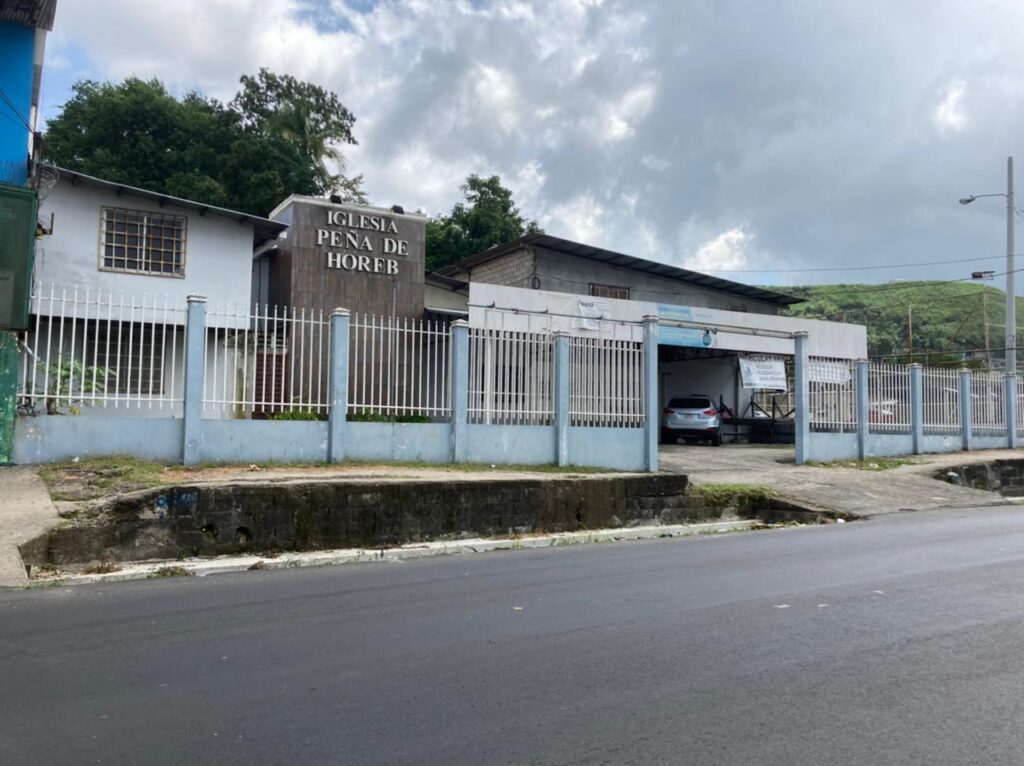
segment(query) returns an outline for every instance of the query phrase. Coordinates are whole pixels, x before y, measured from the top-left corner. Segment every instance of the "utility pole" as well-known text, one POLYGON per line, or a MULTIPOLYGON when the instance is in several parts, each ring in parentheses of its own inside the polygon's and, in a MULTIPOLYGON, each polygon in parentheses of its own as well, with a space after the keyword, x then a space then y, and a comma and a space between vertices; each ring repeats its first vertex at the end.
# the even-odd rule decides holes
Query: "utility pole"
POLYGON ((987 291, 983 286, 982 291, 983 313, 984 343, 986 365, 987 369, 991 369, 990 338, 989 327, 988 304, 988 296, 987 291))
POLYGON ((1007 158, 1007 253, 1006 296, 1007 303, 1006 316, 1006 372, 1015 373, 1017 369, 1016 360, 1016 342, 1017 344, 1015 293, 1015 267, 1014 218, 1015 208, 1014 203, 1013 160, 1012 156, 1007 158))
POLYGON ((908 304, 907 325, 907 336, 908 346, 909 362, 912 363, 914 354, 913 349, 913 345, 912 304, 908 304))

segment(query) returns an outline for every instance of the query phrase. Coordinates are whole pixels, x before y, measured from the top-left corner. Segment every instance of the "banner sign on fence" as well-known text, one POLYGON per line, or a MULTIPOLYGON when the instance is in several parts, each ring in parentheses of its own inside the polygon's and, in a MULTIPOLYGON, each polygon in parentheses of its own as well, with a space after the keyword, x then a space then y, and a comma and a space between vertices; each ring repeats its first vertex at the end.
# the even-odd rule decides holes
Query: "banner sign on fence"
POLYGON ((574 321, 575 328, 596 331, 601 329, 599 320, 609 318, 611 314, 610 304, 607 300, 589 297, 585 298, 580 297, 577 301, 577 311, 581 318, 574 321))
POLYGON ((788 384, 784 359, 779 357, 757 356, 740 356, 739 363, 743 389, 770 390, 784 392, 788 391, 788 384))
POLYGON ((811 359, 808 364, 808 380, 812 383, 824 383, 845 385, 850 383, 852 378, 850 363, 843 361, 827 361, 811 359))

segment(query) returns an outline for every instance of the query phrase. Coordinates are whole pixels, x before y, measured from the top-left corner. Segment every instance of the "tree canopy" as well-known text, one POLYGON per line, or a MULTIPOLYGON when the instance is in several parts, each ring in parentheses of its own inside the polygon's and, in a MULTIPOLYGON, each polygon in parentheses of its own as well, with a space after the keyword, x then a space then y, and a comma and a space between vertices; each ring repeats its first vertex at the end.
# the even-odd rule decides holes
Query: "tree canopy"
POLYGON ((348 201, 365 203, 361 176, 350 178, 329 171, 327 161, 344 168, 338 144, 356 144, 352 131, 356 118, 342 105, 337 95, 320 87, 261 69, 257 76, 242 76, 240 92, 228 106, 194 92, 175 99, 159 81, 131 77, 118 84, 81 80, 73 86, 73 96, 47 125, 44 142, 47 160, 59 166, 108 180, 264 216, 290 193, 317 195, 339 193, 348 201))
POLYGON ((491 247, 518 238, 527 233, 543 233, 536 221, 525 219, 515 205, 510 190, 502 186, 500 177, 496 175, 485 178, 472 174, 461 187, 466 201, 455 204, 450 214, 429 218, 426 228, 426 262, 429 269, 438 270, 491 247))

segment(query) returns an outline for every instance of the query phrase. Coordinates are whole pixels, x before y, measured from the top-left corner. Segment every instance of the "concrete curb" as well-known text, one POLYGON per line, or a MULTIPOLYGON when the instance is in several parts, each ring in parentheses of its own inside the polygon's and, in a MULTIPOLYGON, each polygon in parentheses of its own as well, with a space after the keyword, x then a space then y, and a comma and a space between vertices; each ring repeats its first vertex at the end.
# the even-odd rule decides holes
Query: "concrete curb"
POLYGON ((759 520, 737 520, 702 524, 668 525, 560 533, 512 539, 472 539, 414 544, 388 549, 356 549, 287 553, 271 558, 257 555, 239 556, 225 556, 209 559, 165 560, 126 564, 119 571, 103 574, 67 574, 33 580, 28 588, 125 581, 187 575, 204 576, 257 569, 264 570, 376 562, 393 562, 437 556, 471 554, 502 550, 533 549, 595 543, 709 535, 750 530, 764 525, 759 520), (174 574, 159 574, 160 570, 175 569, 174 574))

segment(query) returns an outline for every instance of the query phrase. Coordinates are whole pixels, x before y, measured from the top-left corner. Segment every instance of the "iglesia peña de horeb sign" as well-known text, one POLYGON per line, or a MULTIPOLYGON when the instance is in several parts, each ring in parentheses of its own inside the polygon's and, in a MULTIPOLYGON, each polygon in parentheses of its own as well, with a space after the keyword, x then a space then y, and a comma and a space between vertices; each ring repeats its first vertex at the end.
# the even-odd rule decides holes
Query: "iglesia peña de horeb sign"
POLYGON ((340 306, 356 313, 419 317, 423 312, 425 217, 372 207, 334 204, 317 198, 292 196, 270 215, 273 219, 289 222, 288 234, 271 257, 267 277, 267 297, 271 303, 326 311, 340 306))

